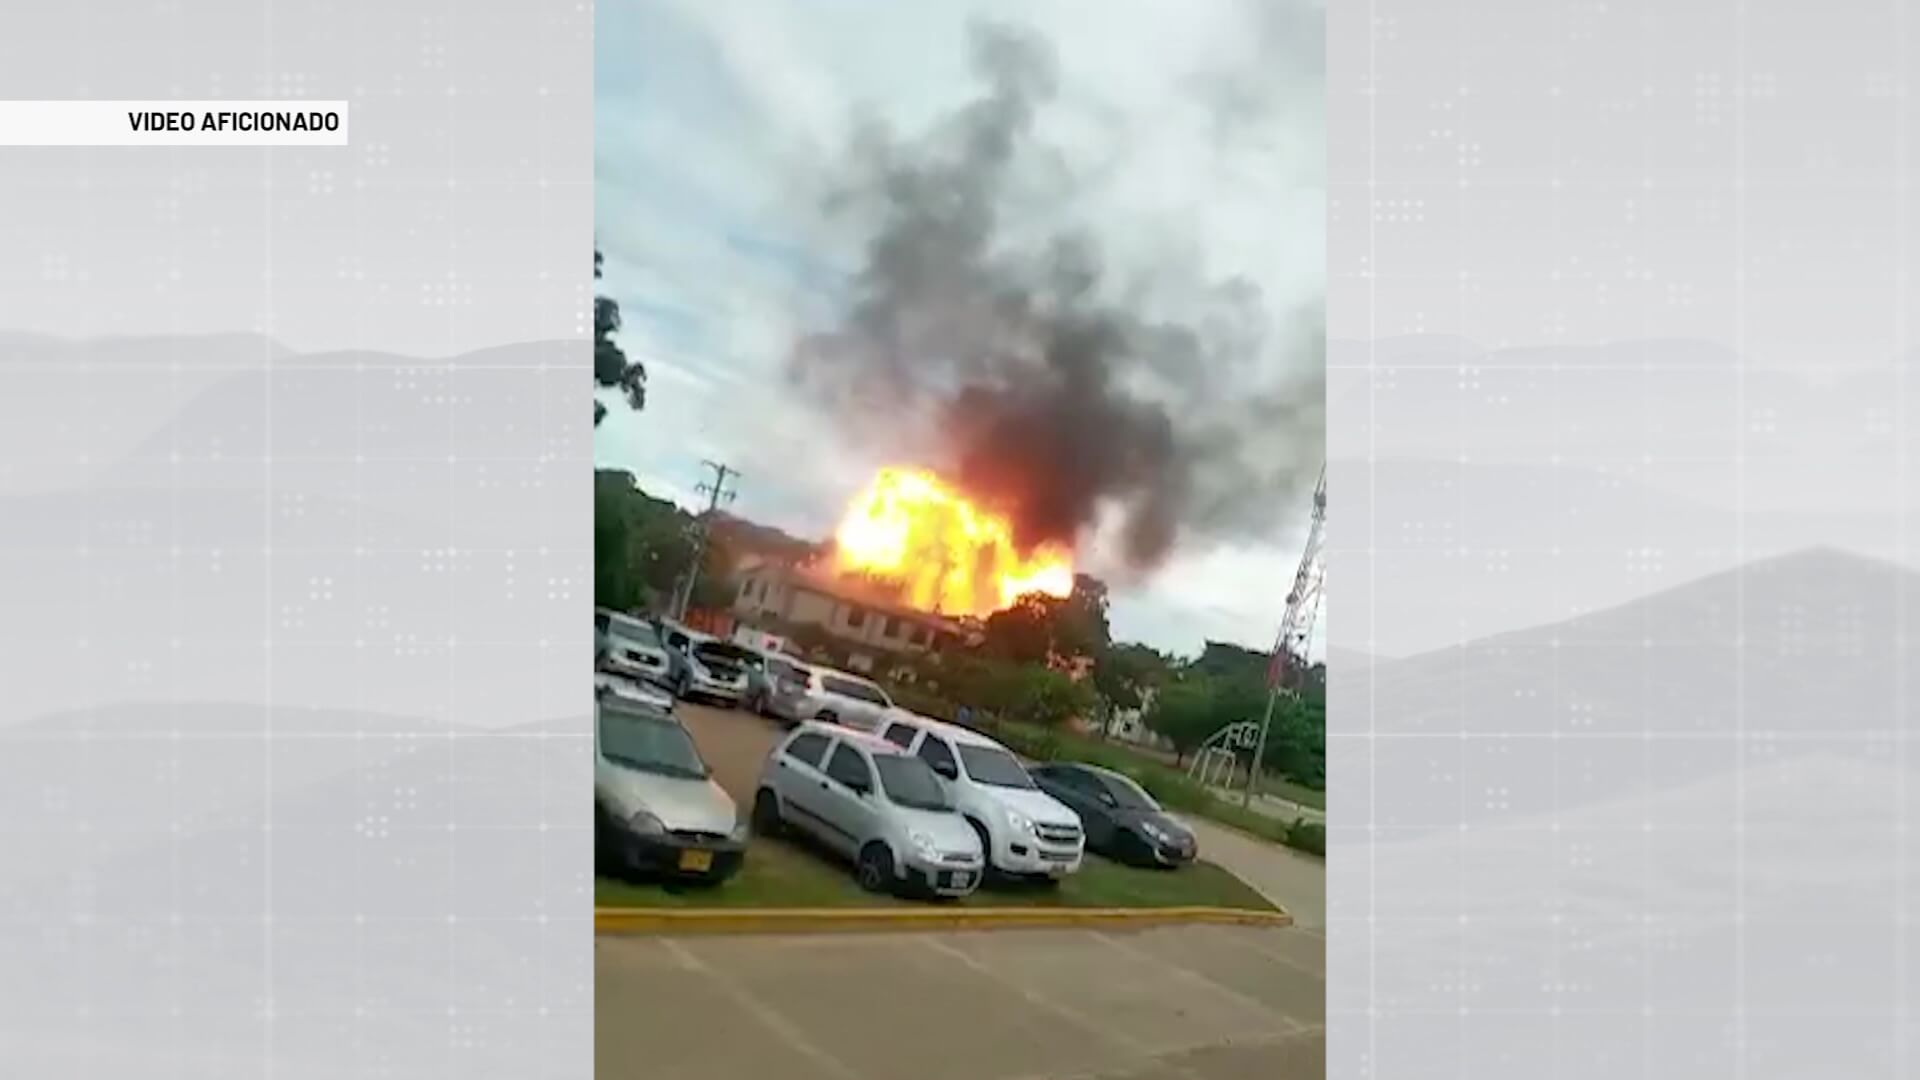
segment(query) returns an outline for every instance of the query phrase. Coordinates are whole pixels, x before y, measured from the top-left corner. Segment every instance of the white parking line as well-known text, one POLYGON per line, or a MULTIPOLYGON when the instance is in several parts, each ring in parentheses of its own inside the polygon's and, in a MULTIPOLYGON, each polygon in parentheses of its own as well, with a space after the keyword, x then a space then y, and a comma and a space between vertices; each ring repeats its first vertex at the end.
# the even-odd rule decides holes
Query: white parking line
MULTIPOLYGON (((1251 939, 1243 944, 1256 952, 1301 973, 1324 982, 1325 978, 1324 970, 1317 970, 1275 949, 1264 947, 1251 939)), ((1291 930, 1279 931, 1285 933, 1294 932, 1291 930)))
POLYGON ((1124 941, 1107 932, 1093 931, 1092 935, 1115 949, 1163 970, 1169 975, 1224 996, 1261 1015, 1283 1023, 1295 1034, 1307 1030, 1307 1026, 1271 1006, 1240 991, 1224 985, 1172 960, 1147 951, 1124 941))
POLYGON ((964 951, 943 941, 930 937, 921 939, 927 946, 1007 988, 1034 1006, 1050 1012, 1076 1025, 1119 1044, 1130 1053, 1149 1059, 1155 1055, 1155 1049, 1112 1027, 1103 1021, 1089 1016, 1033 991, 982 963, 964 951))
POLYGON ((792 1048, 842 1080, 870 1080, 811 1042, 801 1029, 761 1002, 746 990, 695 955, 682 944, 670 938, 662 938, 662 942, 666 948, 686 970, 707 977, 746 1012, 788 1042, 792 1048))

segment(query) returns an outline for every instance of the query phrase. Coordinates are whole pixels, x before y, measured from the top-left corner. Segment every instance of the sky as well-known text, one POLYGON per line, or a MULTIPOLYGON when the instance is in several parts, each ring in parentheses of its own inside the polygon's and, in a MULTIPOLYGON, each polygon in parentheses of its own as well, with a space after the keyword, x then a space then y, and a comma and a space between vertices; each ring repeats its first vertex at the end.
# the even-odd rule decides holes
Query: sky
MULTIPOLYGON (((862 236, 823 212, 856 122, 869 117, 910 133, 978 96, 968 64, 968 27, 981 18, 1026 28, 1053 44, 1061 94, 1039 119, 1039 137, 1076 181, 1074 206, 1058 212, 1093 230, 1113 282, 1162 272, 1171 262, 1210 282, 1240 276, 1260 286, 1265 313, 1277 326, 1320 317, 1324 276, 1323 12, 1309 0, 1214 0, 1181 4, 1125 0, 1095 7, 1076 1, 883 4, 880 0, 602 0, 596 28, 596 235, 606 261, 600 291, 621 305, 623 349, 648 367, 648 406, 634 415, 607 396, 611 411, 594 435, 597 465, 632 470, 647 491, 693 506, 706 458, 738 468, 736 513, 812 538, 829 535, 848 499, 891 455, 853 419, 824 410, 789 384, 785 367, 798 337, 837 325, 861 260, 862 236)), ((1155 573, 1144 577, 1091 553, 1084 568, 1109 580, 1114 635, 1190 656, 1208 639, 1270 647, 1305 537, 1309 500, 1303 492, 1270 535, 1184 541, 1155 573)), ((1319 369, 1319 349, 1293 349, 1270 363, 1319 369)))

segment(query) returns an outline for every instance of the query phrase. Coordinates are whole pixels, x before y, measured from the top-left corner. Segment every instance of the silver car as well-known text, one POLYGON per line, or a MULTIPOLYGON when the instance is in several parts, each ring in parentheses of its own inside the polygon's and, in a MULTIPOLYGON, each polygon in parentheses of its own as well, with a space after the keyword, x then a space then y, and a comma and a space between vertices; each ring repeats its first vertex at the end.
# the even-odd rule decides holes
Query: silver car
POLYGON ((759 656, 753 650, 719 639, 706 637, 690 640, 684 651, 676 651, 673 656, 674 674, 672 688, 681 699, 700 697, 730 705, 739 705, 746 695, 750 662, 759 656))
POLYGON ((651 623, 616 612, 596 612, 597 649, 596 668, 615 675, 663 686, 668 685, 673 672, 672 656, 651 623))
POLYGON ((853 860, 859 885, 872 892, 909 891, 947 897, 967 896, 977 889, 984 871, 984 857, 978 837, 952 804, 934 771, 923 761, 876 737, 828 725, 808 722, 787 736, 770 754, 762 770, 753 811, 753 830, 762 835, 777 835, 789 828, 803 831, 827 847, 853 860))
POLYGON ((807 682, 794 693, 791 704, 793 720, 832 723, 870 733, 877 732, 894 706, 888 695, 874 682, 846 672, 825 668, 807 668, 807 682))
POLYGON ((812 668, 793 657, 766 652, 759 667, 749 672, 749 685, 746 706, 757 714, 783 720, 792 725, 802 720, 797 707, 807 688, 812 668))
POLYGON ((748 832, 726 792, 714 781, 690 734, 673 716, 640 699, 611 689, 600 689, 596 699, 594 775, 597 861, 600 871, 712 883, 722 882, 741 868, 748 832))

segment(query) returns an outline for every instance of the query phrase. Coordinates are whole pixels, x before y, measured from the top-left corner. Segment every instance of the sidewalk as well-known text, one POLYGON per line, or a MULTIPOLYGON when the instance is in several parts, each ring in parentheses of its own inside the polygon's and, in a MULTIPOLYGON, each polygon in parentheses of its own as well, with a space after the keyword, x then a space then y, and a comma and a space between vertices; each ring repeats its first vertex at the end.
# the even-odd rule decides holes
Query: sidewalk
POLYGON ((1326 874, 1323 860, 1225 828, 1197 815, 1181 814, 1179 818, 1192 828, 1199 842, 1201 857, 1226 869, 1294 916, 1296 927, 1323 935, 1326 923, 1326 874))

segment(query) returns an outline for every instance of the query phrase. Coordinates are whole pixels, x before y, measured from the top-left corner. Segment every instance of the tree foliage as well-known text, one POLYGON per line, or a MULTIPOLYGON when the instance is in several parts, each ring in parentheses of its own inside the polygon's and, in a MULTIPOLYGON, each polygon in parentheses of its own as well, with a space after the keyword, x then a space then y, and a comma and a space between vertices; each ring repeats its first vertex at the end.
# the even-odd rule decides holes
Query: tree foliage
MULTIPOLYGON (((643 364, 629 359, 612 337, 622 328, 621 316, 617 301, 596 293, 594 300, 594 375, 597 388, 620 389, 631 409, 638 412, 644 408, 646 397, 646 374, 643 364)), ((594 280, 600 282, 603 272, 603 255, 597 248, 594 253, 594 280)), ((594 405, 594 424, 598 425, 606 413, 605 406, 596 398, 594 405)))
MULTIPOLYGON (((1251 671, 1245 657, 1239 657, 1223 671, 1218 665, 1191 664, 1159 689, 1145 717, 1146 726, 1171 740, 1182 760, 1227 725, 1244 721, 1258 722, 1265 716, 1269 695, 1268 683, 1251 671)), ((1276 699, 1262 759, 1265 770, 1316 789, 1325 788, 1325 735, 1324 680, 1307 680, 1304 692, 1282 694, 1276 699)))
POLYGON ((989 654, 1004 660, 1029 664, 1045 664, 1050 657, 1097 657, 1111 644, 1107 612, 1107 586, 1096 578, 1077 574, 1071 595, 1063 598, 1035 592, 1020 597, 1012 606, 990 615, 984 623, 984 647, 989 654))
POLYGON ((1146 692, 1162 684, 1169 675, 1169 660, 1151 647, 1137 643, 1116 643, 1103 650, 1096 659, 1093 675, 1094 688, 1112 707, 1120 709, 1136 709, 1142 706, 1146 692))
MULTIPOLYGON (((654 498, 641 490, 630 472, 600 469, 595 476, 595 596, 597 605, 623 610, 664 607, 691 567, 695 556, 695 519, 670 501, 654 498)), ((710 540, 691 603, 695 607, 724 607, 733 600, 729 574, 731 559, 722 543, 710 540)))
POLYGON ((959 658, 942 675, 943 695, 962 705, 991 712, 1002 719, 1048 727, 1057 726, 1093 710, 1095 703, 1092 689, 1059 672, 1042 666, 985 656, 959 658))

